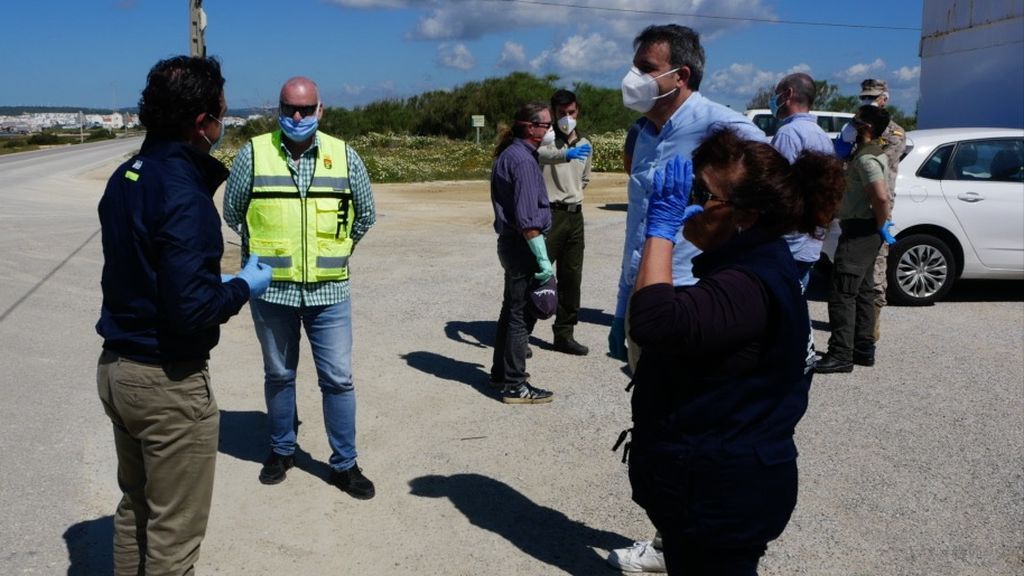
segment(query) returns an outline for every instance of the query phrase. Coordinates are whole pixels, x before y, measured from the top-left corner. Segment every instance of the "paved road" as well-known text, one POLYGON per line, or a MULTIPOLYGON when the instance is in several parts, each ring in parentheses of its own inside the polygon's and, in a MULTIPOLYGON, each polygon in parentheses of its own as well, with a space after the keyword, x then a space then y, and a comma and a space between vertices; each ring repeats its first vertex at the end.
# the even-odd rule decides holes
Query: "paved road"
POLYGON ((0 287, 0 361, 4 399, 0 406, 0 481, 3 502, 0 513, 0 573, 56 574, 65 572, 69 555, 61 534, 83 518, 83 511, 99 492, 93 482, 112 473, 110 458, 89 462, 95 446, 109 443, 109 431, 98 416, 93 377, 98 339, 92 327, 99 305, 98 274, 100 261, 96 205, 112 162, 140 147, 141 137, 0 156, 0 251, 6 264, 0 287))
MULTIPOLYGON (((300 442, 306 453, 283 485, 265 488, 255 481, 265 450, 260 361, 247 311, 228 323, 210 366, 223 422, 211 525, 198 568, 205 574, 571 574, 606 575, 600 550, 650 536, 649 524, 630 500, 624 468, 608 447, 629 421, 621 365, 600 354, 610 319, 623 223, 621 182, 605 193, 595 190, 607 176, 598 175, 588 190, 587 261, 579 338, 597 353, 576 359, 549 351, 547 323, 539 327, 530 366, 537 384, 557 391, 554 404, 512 408, 496 402, 486 383, 499 280, 485 183, 377 186, 380 220, 354 255, 355 368, 360 400, 360 463, 378 486, 378 497, 366 503, 348 499, 323 481, 327 451, 308 351, 300 364, 300 442)), ((1024 529, 1024 292, 1019 284, 974 284, 933 308, 889 308, 876 368, 815 378, 809 411, 799 428, 801 500, 786 534, 770 547, 761 572, 767 576, 1020 575, 1024 529)), ((99 305, 100 252, 95 207, 108 173, 136 140, 0 159, 0 244, 7 264, 0 288, 0 364, 4 397, 0 409, 0 574, 94 574, 109 571, 110 517, 118 496, 110 428, 95 396, 94 370, 100 342, 93 329, 99 305)), ((810 302, 819 343, 827 339, 824 302, 810 302)))

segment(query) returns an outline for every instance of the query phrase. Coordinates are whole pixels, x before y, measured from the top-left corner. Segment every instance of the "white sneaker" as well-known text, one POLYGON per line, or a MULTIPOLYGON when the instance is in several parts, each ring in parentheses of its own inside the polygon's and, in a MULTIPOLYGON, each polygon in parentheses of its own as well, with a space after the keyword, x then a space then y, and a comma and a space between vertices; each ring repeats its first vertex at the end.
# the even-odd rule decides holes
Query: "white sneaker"
POLYGON ((612 550, 606 560, 609 564, 623 572, 651 572, 662 573, 666 572, 664 557, 662 551, 654 548, 651 541, 637 541, 631 547, 612 550))

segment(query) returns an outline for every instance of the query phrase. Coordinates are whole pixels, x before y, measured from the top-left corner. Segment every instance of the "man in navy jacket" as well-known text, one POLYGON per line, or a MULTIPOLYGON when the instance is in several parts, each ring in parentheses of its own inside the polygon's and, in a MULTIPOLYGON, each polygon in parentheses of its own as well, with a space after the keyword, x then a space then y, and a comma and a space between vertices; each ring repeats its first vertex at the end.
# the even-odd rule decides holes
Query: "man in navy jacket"
POLYGON ((271 269, 252 259, 236 277, 222 278, 219 272, 223 246, 219 217, 211 196, 227 177, 227 168, 208 154, 224 133, 221 120, 226 110, 219 62, 212 59, 180 56, 161 61, 150 70, 139 104, 140 118, 148 131, 140 153, 118 168, 111 177, 99 205, 104 261, 102 276, 103 304, 96 328, 104 341, 97 372, 98 391, 105 411, 112 421, 118 462, 118 483, 124 493, 114 517, 114 561, 116 574, 191 574, 206 528, 212 494, 219 429, 219 412, 210 387, 207 360, 219 337, 219 327, 270 284, 271 269))

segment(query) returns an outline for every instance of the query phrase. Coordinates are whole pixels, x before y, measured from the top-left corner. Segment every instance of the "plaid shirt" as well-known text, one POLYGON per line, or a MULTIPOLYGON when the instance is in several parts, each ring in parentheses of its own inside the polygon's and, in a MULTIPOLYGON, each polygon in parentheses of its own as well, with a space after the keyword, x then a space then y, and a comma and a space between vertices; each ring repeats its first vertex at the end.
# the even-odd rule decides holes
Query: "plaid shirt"
MULTIPOLYGON (((252 142, 248 142, 239 152, 233 162, 224 197, 223 216, 228 226, 240 235, 242 242, 242 263, 248 259, 248 232, 245 219, 251 196, 253 164, 252 142)), ((305 283, 274 280, 261 298, 268 302, 295 307, 306 306, 321 306, 339 303, 350 297, 349 280, 305 283)), ((351 235, 355 246, 376 221, 375 207, 369 178, 362 160, 350 146, 346 145, 350 187, 353 194, 354 220, 351 235)), ((306 194, 312 179, 318 155, 319 139, 318 134, 312 145, 295 161, 282 141, 281 146, 288 161, 288 167, 303 198, 306 194)))

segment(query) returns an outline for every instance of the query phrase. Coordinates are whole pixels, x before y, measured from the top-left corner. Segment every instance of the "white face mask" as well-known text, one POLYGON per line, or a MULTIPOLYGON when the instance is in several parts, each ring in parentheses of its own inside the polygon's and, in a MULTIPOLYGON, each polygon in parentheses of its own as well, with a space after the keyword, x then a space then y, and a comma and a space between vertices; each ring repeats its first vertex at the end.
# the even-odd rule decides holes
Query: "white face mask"
POLYGON ((541 146, 545 146, 553 144, 555 140, 555 133, 553 128, 549 128, 543 137, 540 143, 541 146))
POLYGON ((621 85, 623 104, 627 107, 640 113, 645 113, 651 110, 658 99, 666 97, 676 92, 677 88, 659 96, 659 87, 656 80, 679 70, 679 68, 675 68, 655 77, 643 73, 634 65, 622 80, 621 85))
POLYGON ((576 121, 573 117, 566 115, 558 120, 558 125, 559 129, 562 133, 566 135, 570 135, 575 129, 576 125, 576 121))

